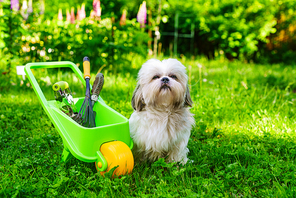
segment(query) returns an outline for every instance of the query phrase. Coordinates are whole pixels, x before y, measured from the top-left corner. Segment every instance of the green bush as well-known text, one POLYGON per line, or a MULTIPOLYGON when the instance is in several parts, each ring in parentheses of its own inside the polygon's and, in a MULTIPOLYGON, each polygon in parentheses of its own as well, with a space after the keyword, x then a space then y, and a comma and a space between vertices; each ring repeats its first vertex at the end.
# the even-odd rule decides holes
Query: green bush
MULTIPOLYGON (((177 1, 168 0, 163 7, 163 15, 169 18, 168 23, 161 26, 163 32, 174 31, 174 20, 176 12, 180 12, 179 27, 179 33, 190 33, 191 23, 195 23, 195 53, 200 54, 205 54, 211 58, 222 55, 230 59, 241 59, 251 61, 251 60, 260 62, 261 59, 276 61, 285 61, 285 57, 290 57, 291 53, 295 52, 295 47, 296 41, 292 39, 295 32, 287 35, 290 39, 289 46, 284 43, 280 43, 280 47, 268 49, 266 44, 271 43, 275 44, 281 42, 277 38, 282 30, 287 30, 296 20, 296 12, 291 9, 296 6, 296 1, 281 1, 259 0, 251 0, 247 1, 239 0, 215 0, 185 1, 177 1), (280 57, 274 58, 274 55, 280 55, 280 57), (282 20, 284 15, 285 20, 282 20)), ((180 38, 178 48, 182 54, 189 51, 189 39, 184 39, 180 38)), ((169 37, 163 37, 161 42, 165 42, 169 37)))
POLYGON ((6 0, 1 3, 0 8, 0 53, 1 57, 0 62, 0 69, 1 73, 4 72, 8 72, 10 69, 11 65, 20 63, 19 62, 19 58, 21 49, 22 42, 21 44, 21 38, 24 33, 25 35, 25 28, 22 20, 22 16, 17 12, 10 9, 10 2, 6 0))
POLYGON ((149 38, 147 34, 141 31, 139 27, 137 27, 135 21, 128 21, 126 26, 122 27, 117 24, 112 23, 111 18, 105 18, 100 21, 96 21, 86 17, 85 19, 74 24, 72 24, 66 21, 50 20, 46 20, 45 23, 41 20, 31 24, 30 35, 25 41, 30 49, 31 50, 23 55, 29 58, 32 57, 34 62, 37 61, 55 61, 68 60, 77 63, 81 63, 84 56, 88 56, 91 61, 93 71, 97 71, 100 67, 105 67, 112 69, 120 67, 123 63, 130 62, 128 58, 128 54, 139 54, 145 56, 146 50, 146 46, 142 43, 146 43, 149 38), (35 39, 35 43, 31 41, 35 39))
POLYGON ((71 61, 80 64, 84 56, 88 56, 91 60, 93 72, 101 68, 109 69, 115 71, 123 65, 131 62, 133 55, 140 55, 145 56, 147 51, 147 46, 146 44, 149 39, 148 34, 143 31, 135 19, 131 20, 126 20, 126 25, 120 26, 118 21, 114 21, 115 15, 108 13, 102 15, 101 20, 97 20, 87 17, 81 21, 76 20, 74 24, 66 21, 58 20, 57 13, 54 18, 47 18, 47 16, 40 14, 38 9, 34 7, 34 11, 27 20, 23 19, 19 11, 12 11, 10 8, 10 1, 6 0, 0 4, 2 14, 0 27, 1 31, 0 38, 0 50, 1 58, 0 67, 1 71, 6 73, 15 70, 15 66, 19 65, 23 65, 30 62, 45 61, 71 61))
POLYGON ((4 87, 8 85, 14 84, 16 79, 15 78, 16 70, 11 67, 22 64, 21 56, 22 44, 21 38, 26 32, 26 27, 24 26, 22 17, 18 12, 10 10, 10 1, 6 0, 0 3, 0 91, 4 87))

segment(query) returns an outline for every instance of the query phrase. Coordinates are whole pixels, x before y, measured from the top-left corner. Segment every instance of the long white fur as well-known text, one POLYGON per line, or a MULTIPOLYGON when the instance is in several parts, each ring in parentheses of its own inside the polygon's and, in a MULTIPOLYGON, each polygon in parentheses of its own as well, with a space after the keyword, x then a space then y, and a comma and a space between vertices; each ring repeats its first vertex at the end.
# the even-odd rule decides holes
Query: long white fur
POLYGON ((142 66, 138 74, 138 83, 133 96, 132 103, 135 110, 129 119, 131 136, 134 142, 134 147, 133 151, 135 158, 141 161, 149 160, 153 162, 159 158, 166 158, 166 162, 180 162, 184 164, 188 161, 187 155, 189 151, 187 147, 191 129, 195 122, 193 116, 190 112, 188 107, 191 100, 187 84, 188 78, 186 74, 186 69, 180 62, 175 59, 168 59, 161 61, 155 59, 151 59, 142 65, 142 66), (170 79, 168 85, 171 89, 161 89, 162 84, 161 80, 164 76, 170 79), (156 79, 152 79, 156 75, 160 77, 156 79), (176 79, 172 78, 174 74, 178 78, 176 79))

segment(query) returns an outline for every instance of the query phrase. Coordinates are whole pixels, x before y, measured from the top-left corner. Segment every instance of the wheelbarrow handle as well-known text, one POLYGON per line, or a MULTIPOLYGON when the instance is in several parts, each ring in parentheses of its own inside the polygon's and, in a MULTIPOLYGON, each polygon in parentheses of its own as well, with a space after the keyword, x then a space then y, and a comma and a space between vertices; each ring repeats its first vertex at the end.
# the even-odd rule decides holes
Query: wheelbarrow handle
POLYGON ((78 67, 73 63, 68 61, 61 61, 59 62, 42 62, 30 63, 26 64, 25 69, 25 71, 32 86, 42 105, 47 105, 47 101, 39 85, 36 80, 36 79, 31 70, 31 69, 35 69, 54 68, 63 68, 67 67, 72 69, 73 71, 78 77, 84 85, 85 87, 85 81, 82 73, 78 67))

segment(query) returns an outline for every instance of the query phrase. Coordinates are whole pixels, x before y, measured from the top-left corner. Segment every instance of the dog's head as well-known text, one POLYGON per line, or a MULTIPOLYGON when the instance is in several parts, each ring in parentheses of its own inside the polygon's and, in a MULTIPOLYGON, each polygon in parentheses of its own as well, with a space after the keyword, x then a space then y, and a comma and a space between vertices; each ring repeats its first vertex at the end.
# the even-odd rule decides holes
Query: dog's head
POLYGON ((178 60, 174 59, 168 59, 161 61, 155 59, 151 59, 142 65, 138 75, 138 82, 132 98, 132 106, 135 110, 139 111, 143 110, 145 106, 158 107, 163 108, 169 107, 178 108, 183 107, 192 106, 192 102, 187 84, 188 78, 186 74, 186 68, 178 60))

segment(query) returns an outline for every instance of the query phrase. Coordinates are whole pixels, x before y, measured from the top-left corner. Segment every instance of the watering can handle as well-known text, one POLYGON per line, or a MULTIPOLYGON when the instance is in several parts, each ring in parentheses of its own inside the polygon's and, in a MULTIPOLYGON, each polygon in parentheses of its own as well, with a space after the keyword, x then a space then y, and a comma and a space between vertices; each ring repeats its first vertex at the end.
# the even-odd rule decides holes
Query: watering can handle
POLYGON ((67 67, 72 69, 75 74, 76 74, 83 84, 85 84, 85 80, 84 80, 82 72, 79 69, 74 63, 67 61, 63 61, 59 62, 42 62, 30 63, 26 64, 25 69, 25 71, 30 82, 32 86, 42 105, 47 105, 47 101, 44 95, 31 70, 32 69, 52 68, 60 68, 67 67))

